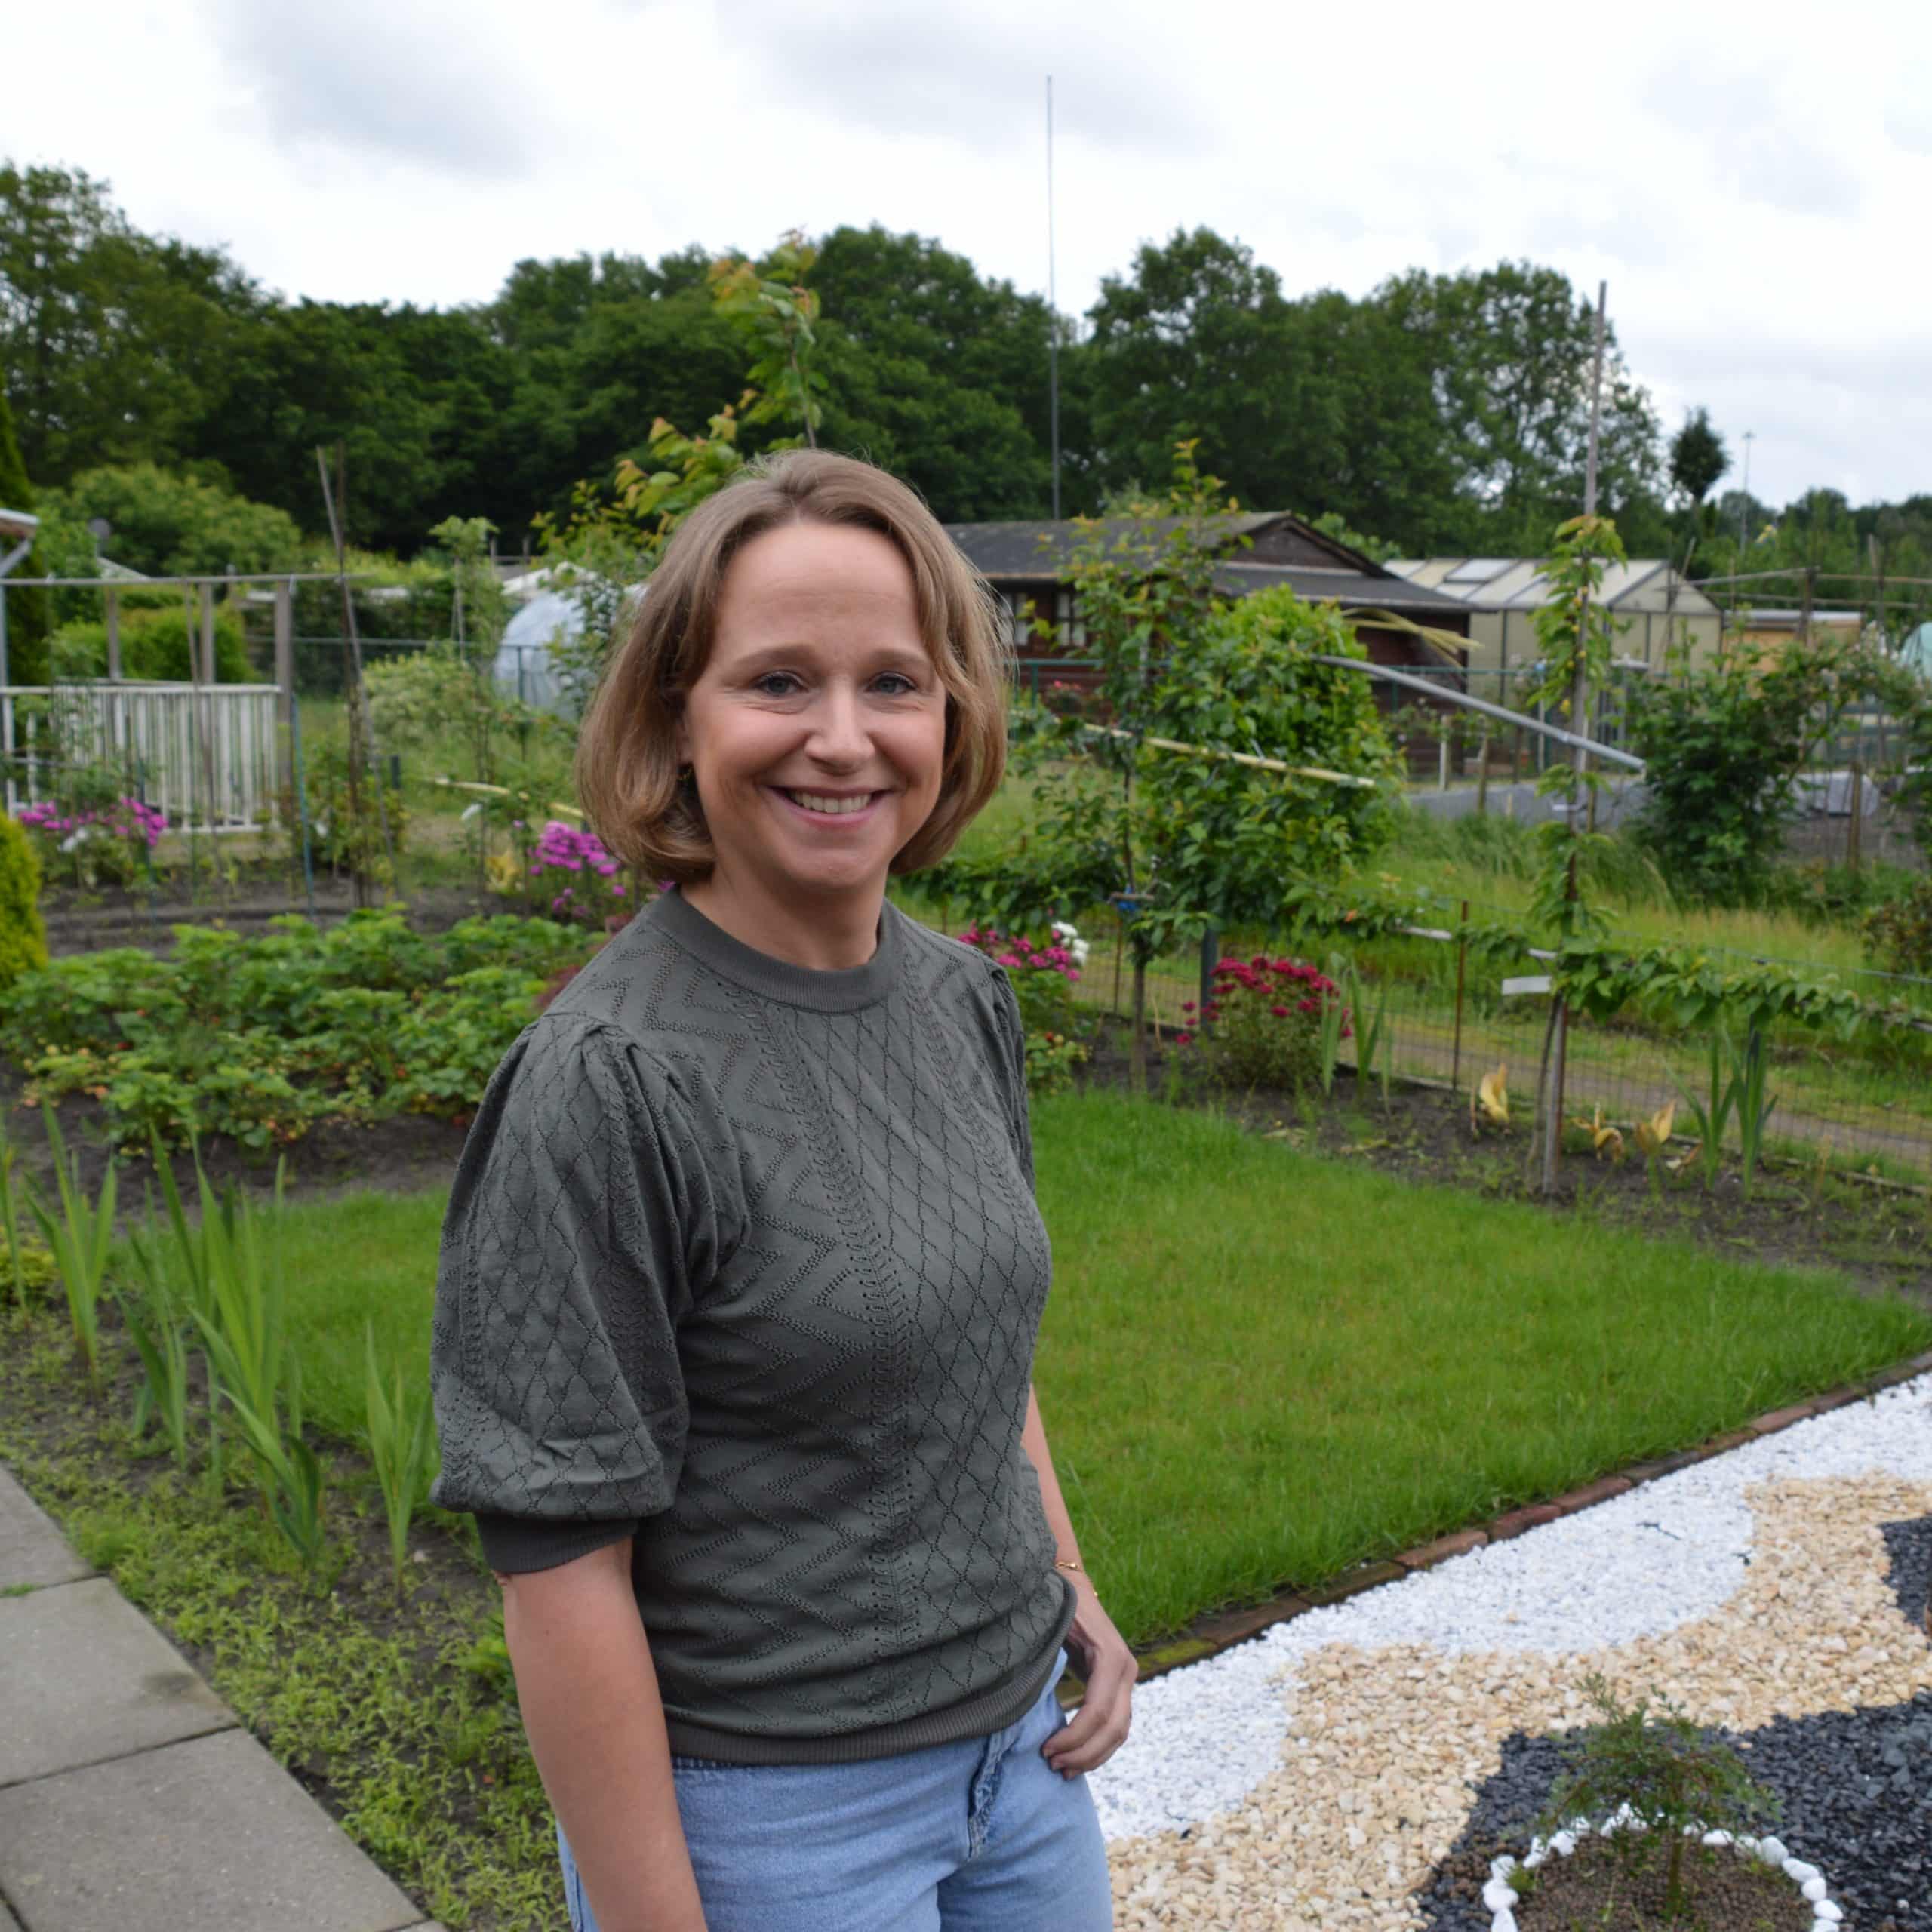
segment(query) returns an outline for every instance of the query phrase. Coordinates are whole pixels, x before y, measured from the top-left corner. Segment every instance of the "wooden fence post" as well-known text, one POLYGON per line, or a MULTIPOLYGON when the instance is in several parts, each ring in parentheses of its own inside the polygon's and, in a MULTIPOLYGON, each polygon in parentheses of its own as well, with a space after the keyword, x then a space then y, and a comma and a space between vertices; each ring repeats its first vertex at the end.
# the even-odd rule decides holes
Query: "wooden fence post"
POLYGON ((107 660, 106 673, 109 681, 119 681, 123 678, 118 591, 111 583, 104 592, 104 605, 107 660))
POLYGON ((278 691, 278 721, 286 735, 280 759, 281 788, 288 790, 294 784, 294 734, 296 729, 294 709, 296 700, 293 647, 293 579, 286 579, 275 585, 273 614, 273 673, 278 691))

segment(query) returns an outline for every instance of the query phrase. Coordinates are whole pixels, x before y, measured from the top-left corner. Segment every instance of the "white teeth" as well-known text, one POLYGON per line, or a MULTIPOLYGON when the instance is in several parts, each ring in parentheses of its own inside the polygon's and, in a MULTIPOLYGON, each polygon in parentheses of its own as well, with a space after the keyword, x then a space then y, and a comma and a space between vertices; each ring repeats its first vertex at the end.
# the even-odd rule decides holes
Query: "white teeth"
POLYGON ((870 793, 844 797, 835 797, 811 794, 795 790, 787 792, 787 797, 804 809, 831 815, 844 815, 861 811, 869 804, 872 796, 870 793))

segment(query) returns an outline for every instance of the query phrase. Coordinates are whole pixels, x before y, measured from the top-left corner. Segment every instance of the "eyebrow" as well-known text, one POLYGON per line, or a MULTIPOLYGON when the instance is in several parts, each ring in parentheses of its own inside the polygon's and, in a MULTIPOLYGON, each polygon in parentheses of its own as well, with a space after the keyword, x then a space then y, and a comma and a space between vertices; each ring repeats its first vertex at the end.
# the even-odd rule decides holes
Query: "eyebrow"
MULTIPOLYGON (((746 652, 736 668, 743 672, 799 656, 811 657, 817 655, 817 647, 805 640, 793 640, 758 645, 746 652)), ((864 661, 882 666, 916 665, 937 674, 937 668, 931 653, 921 645, 908 645, 884 644, 865 653, 864 661)))

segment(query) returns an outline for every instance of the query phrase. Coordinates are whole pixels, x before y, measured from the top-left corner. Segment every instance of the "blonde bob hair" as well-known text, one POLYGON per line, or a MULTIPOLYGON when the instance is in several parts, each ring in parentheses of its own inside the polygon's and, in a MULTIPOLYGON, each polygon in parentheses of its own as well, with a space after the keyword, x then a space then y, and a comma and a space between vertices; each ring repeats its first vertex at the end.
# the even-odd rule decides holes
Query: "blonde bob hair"
POLYGON ((947 694, 945 750, 940 793, 931 814, 891 862, 894 872, 911 872, 941 859, 998 786, 1004 771, 1008 653, 991 592, 913 491, 879 469, 848 456, 796 450, 758 460, 689 514, 676 530, 603 675, 580 733, 575 765, 577 792, 590 823, 610 851, 644 878, 692 884, 710 875, 717 856, 697 792, 677 757, 677 729, 685 697, 709 661, 726 575, 738 550, 765 531, 798 522, 850 526, 876 531, 897 548, 911 574, 921 635, 947 694))

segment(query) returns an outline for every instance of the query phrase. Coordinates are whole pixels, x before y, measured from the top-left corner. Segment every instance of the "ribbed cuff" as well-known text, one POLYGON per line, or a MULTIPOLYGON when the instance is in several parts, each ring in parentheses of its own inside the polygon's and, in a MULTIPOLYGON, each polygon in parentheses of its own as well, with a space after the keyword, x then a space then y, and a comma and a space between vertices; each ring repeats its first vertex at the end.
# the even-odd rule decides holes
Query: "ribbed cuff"
POLYGON ((491 1570, 510 1574, 552 1569, 638 1533, 642 1518, 589 1523, 563 1524, 478 1512, 475 1518, 485 1559, 491 1570))

